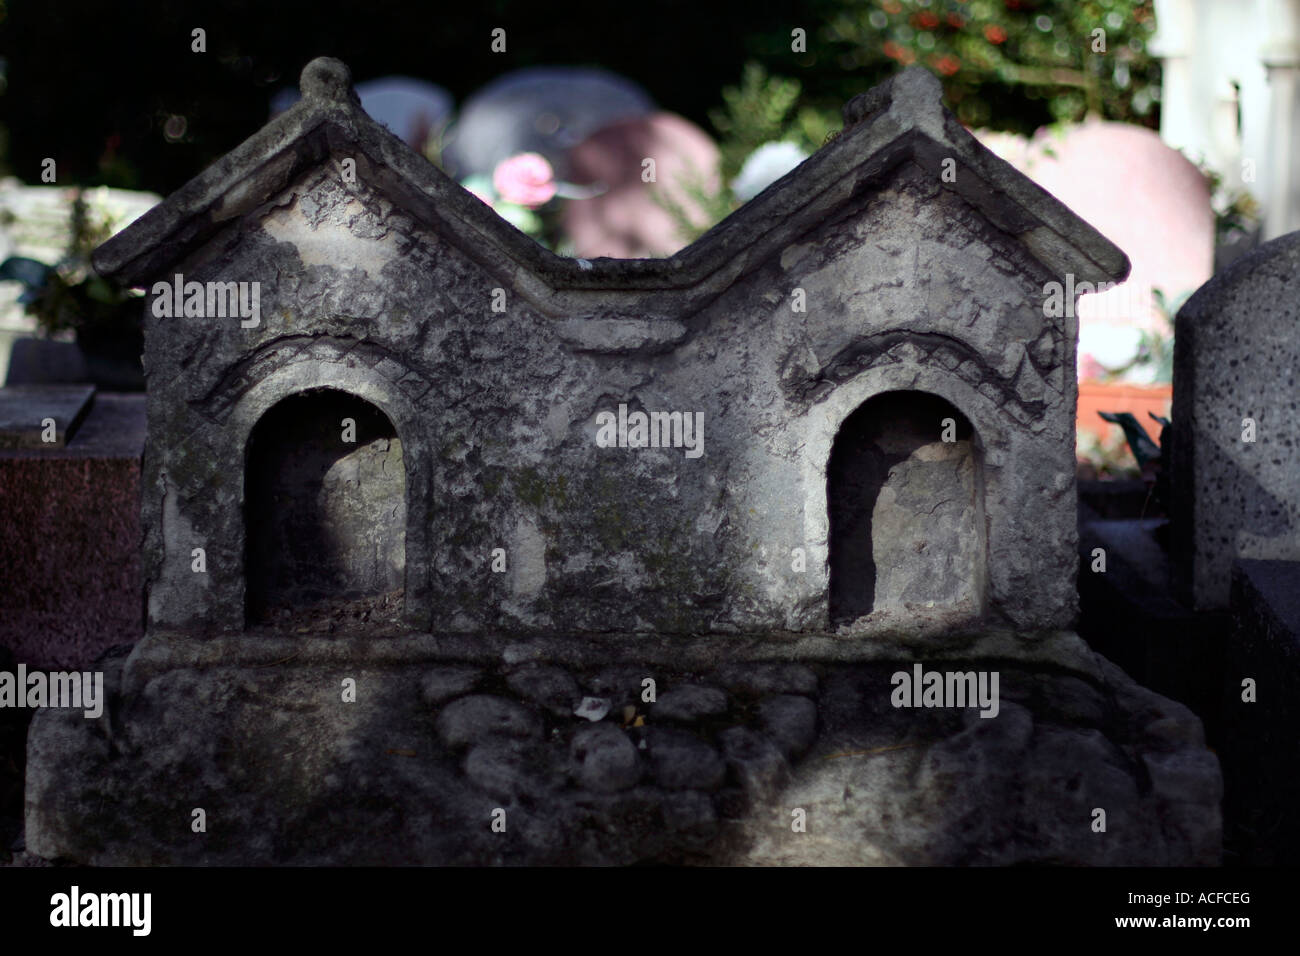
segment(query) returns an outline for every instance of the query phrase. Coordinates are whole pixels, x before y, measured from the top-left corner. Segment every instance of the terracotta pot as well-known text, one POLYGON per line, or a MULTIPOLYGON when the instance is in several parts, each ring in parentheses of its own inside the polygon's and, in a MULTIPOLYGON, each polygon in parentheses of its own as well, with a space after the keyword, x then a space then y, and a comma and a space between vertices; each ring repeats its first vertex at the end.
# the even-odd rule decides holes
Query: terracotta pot
POLYGON ((1148 412, 1170 418, 1172 402, 1172 384, 1142 385, 1088 381, 1079 383, 1076 429, 1080 432, 1091 432, 1100 439, 1112 438, 1120 427, 1102 419, 1098 412, 1131 412, 1155 441, 1159 441, 1160 426, 1150 419, 1148 412))

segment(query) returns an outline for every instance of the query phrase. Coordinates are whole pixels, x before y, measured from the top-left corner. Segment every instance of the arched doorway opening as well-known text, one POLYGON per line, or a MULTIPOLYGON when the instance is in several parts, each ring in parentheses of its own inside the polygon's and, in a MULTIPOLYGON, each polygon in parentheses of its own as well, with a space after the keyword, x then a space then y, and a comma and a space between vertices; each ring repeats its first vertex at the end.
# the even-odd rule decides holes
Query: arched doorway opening
POLYGON ((832 625, 851 623, 867 615, 898 614, 921 609, 979 614, 983 609, 986 574, 986 539, 981 458, 974 430, 965 416, 945 399, 918 391, 887 392, 869 399, 844 420, 835 439, 827 467, 829 534, 829 610, 832 625))
POLYGON ((405 570, 406 478, 401 442, 389 418, 371 403, 334 389, 318 389, 286 397, 266 412, 250 433, 245 462, 245 550, 246 618, 251 625, 347 602, 365 604, 364 620, 369 621, 372 608, 380 618, 400 618, 405 570))

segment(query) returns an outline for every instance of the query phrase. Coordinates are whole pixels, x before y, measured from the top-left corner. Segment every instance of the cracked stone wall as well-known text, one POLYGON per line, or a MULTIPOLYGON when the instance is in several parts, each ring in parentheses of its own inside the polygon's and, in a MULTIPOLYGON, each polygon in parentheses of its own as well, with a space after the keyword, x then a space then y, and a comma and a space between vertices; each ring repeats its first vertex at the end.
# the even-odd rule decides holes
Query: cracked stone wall
POLYGON ((320 137, 301 146, 321 151, 320 161, 267 204, 247 210, 229 196, 226 227, 175 268, 189 281, 260 281, 260 325, 242 329, 237 318, 156 318, 146 310, 150 433, 145 464, 145 568, 150 626, 237 631, 244 624, 246 465, 250 432, 276 403, 308 389, 333 388, 371 404, 391 421, 405 467, 404 596, 408 622, 443 632, 607 631, 716 632, 824 629, 830 625, 827 466, 840 425, 864 402, 885 392, 920 391, 950 402, 971 425, 969 470, 951 479, 965 494, 978 485, 983 504, 952 516, 962 527, 980 521, 979 547, 948 602, 897 587, 890 613, 858 621, 856 633, 997 622, 1030 629, 1069 626, 1074 618, 1073 318, 1045 319, 1041 305, 1047 269, 913 160, 903 160, 881 177, 854 180, 851 201, 807 232, 780 235, 779 253, 737 269, 716 295, 643 283, 558 294, 525 265, 476 253, 470 229, 449 212, 447 229, 432 229, 393 203, 398 189, 359 154, 355 182, 344 182, 340 154, 320 137), (682 448, 597 447, 598 414, 633 410, 702 413, 704 454, 693 458, 682 448), (190 570, 194 547, 207 549, 207 573, 190 570), (505 551, 505 572, 491 570, 497 548, 505 551))

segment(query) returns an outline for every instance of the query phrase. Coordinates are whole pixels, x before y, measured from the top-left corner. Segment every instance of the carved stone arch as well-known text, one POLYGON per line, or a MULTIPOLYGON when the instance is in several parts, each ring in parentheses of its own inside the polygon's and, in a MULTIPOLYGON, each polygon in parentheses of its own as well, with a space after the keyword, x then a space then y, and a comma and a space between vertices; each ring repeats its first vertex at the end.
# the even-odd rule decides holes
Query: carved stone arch
MULTIPOLYGON (((973 480, 974 506, 972 516, 979 541, 980 567, 973 569, 971 583, 972 599, 950 614, 938 613, 935 620, 977 617, 987 604, 994 583, 983 558, 998 544, 999 524, 996 520, 1003 469, 1010 448, 1004 413, 988 397, 942 368, 895 365, 871 367, 856 377, 840 384, 805 414, 803 434, 803 470, 805 539, 808 547, 807 573, 814 576, 815 588, 824 596, 825 622, 831 624, 830 590, 831 580, 831 510, 827 495, 832 453, 847 419, 874 399, 893 393, 921 393, 943 400, 970 424, 972 449, 975 453, 973 480)), ((880 617, 881 628, 892 623, 880 617)))
POLYGON ((204 397, 193 402, 201 412, 216 422, 226 422, 236 404, 255 385, 294 365, 305 362, 314 362, 374 373, 370 377, 390 384, 411 401, 417 401, 429 391, 431 384, 427 375, 404 358, 377 343, 347 338, 302 335, 280 338, 266 344, 232 367, 204 397))
POLYGON ((820 401, 841 383, 857 378, 869 370, 898 366, 904 371, 920 367, 945 371, 982 395, 1019 425, 1028 425, 1039 413, 1048 389, 1060 391, 1044 380, 1023 346, 1015 346, 997 369, 991 364, 988 356, 955 336, 894 330, 872 336, 833 356, 821 368, 813 369, 802 367, 809 348, 801 344, 791 350, 781 371, 782 386, 792 398, 820 401))

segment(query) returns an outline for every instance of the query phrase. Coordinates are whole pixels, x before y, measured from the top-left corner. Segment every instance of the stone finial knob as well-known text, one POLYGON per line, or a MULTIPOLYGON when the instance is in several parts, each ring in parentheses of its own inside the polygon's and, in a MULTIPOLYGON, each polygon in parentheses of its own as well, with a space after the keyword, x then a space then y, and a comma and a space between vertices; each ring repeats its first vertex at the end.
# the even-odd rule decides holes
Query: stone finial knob
POLYGON ((353 98, 352 87, 352 78, 350 70, 342 61, 331 57, 319 57, 314 59, 305 66, 300 76, 300 89, 304 98, 318 98, 344 102, 353 98))

